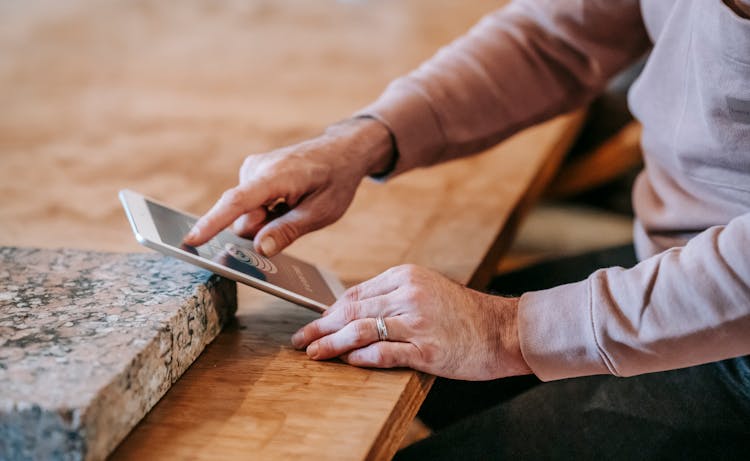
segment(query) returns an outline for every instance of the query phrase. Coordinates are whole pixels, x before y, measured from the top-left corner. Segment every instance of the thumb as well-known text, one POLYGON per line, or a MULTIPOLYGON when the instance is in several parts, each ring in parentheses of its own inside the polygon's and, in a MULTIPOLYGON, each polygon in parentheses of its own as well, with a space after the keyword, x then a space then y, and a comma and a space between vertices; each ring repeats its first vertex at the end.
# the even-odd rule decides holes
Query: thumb
POLYGON ((315 218, 321 213, 313 213, 312 206, 308 203, 304 202, 281 216, 272 220, 257 232, 254 242, 255 250, 261 254, 268 257, 274 256, 280 252, 301 236, 322 226, 316 225, 319 220, 315 218))

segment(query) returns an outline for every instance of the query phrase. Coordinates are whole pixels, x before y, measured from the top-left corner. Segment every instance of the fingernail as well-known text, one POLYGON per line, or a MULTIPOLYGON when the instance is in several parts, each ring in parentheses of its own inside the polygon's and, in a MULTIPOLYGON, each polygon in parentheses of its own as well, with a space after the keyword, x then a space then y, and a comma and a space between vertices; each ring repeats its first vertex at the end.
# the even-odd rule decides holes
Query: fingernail
POLYGON ((295 333, 294 334, 291 339, 292 344, 295 348, 300 349, 304 343, 304 334, 301 329, 295 333))
POLYGON ((316 359, 318 354, 319 348, 318 344, 317 343, 313 343, 307 348, 306 352, 309 357, 313 359, 316 359))
POLYGON ((261 249, 265 256, 270 256, 274 255, 277 246, 275 241, 271 236, 266 236, 261 240, 260 245, 261 249))
POLYGON ((185 238, 185 240, 191 240, 191 241, 197 238, 199 234, 199 232, 197 228, 195 227, 193 227, 190 231, 185 238))

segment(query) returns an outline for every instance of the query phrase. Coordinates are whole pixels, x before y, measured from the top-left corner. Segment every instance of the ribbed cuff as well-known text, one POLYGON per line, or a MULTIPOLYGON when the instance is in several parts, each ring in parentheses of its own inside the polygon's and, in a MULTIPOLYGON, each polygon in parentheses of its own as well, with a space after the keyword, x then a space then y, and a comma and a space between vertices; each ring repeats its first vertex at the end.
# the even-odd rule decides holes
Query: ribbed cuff
POLYGON ((444 137, 437 118, 431 107, 427 96, 422 94, 418 88, 409 82, 409 76, 393 82, 376 102, 355 114, 356 118, 365 116, 374 118, 384 124, 390 131, 394 137, 398 155, 394 170, 386 177, 391 177, 414 168, 431 164, 433 159, 438 158, 445 145, 444 137))
POLYGON ((581 376, 611 373, 603 359, 596 341, 591 306, 590 282, 586 280, 581 282, 565 285, 545 290, 526 293, 520 299, 518 316, 521 351, 528 365, 541 380, 546 381, 581 376))

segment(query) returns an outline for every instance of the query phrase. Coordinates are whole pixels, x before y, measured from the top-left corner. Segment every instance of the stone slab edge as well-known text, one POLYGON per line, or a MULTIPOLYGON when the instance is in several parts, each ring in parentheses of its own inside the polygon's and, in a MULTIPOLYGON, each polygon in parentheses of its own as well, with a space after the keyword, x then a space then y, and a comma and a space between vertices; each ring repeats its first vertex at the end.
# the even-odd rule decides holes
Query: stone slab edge
MULTIPOLYGON (((21 444, 17 439, 14 446, 0 441, 0 459, 33 459, 96 460, 105 459, 159 400, 218 334, 225 323, 233 316, 237 306, 236 286, 234 282, 169 258, 149 254, 127 255, 87 252, 101 257, 144 259, 146 264, 164 265, 166 260, 169 267, 201 273, 203 282, 195 285, 192 295, 185 300, 168 320, 145 341, 129 363, 123 363, 121 368, 107 384, 97 390, 94 397, 83 407, 61 408, 48 408, 28 402, 23 402, 13 408, 0 408, 0 434, 4 425, 7 430, 25 430, 21 444)), ((74 250, 61 250, 65 256, 81 252, 74 250)), ((50 251, 42 250, 11 249, 21 251, 50 251)))

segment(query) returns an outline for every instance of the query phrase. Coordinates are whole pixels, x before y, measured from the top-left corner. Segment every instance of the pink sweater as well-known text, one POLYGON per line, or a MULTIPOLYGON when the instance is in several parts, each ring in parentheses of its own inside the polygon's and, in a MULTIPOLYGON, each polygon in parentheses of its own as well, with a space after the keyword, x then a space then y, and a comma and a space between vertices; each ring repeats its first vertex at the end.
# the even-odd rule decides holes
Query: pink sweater
MULTIPOLYGON (((607 373, 624 376, 690 366, 750 354, 750 20, 740 18, 720 0, 520 0, 486 17, 465 36, 444 49, 410 75, 394 81, 375 103, 361 112, 383 121, 395 136, 399 157, 394 173, 475 153, 523 128, 586 103, 599 93, 613 74, 652 49, 647 66, 629 93, 631 110, 644 125, 643 146, 646 167, 637 180, 633 193, 636 213, 635 240, 641 262, 633 269, 610 268, 597 271, 585 281, 527 294, 520 299, 519 330, 523 355, 532 369, 543 380, 607 373)), ((750 9, 750 0, 739 0, 743 7, 750 9)))

